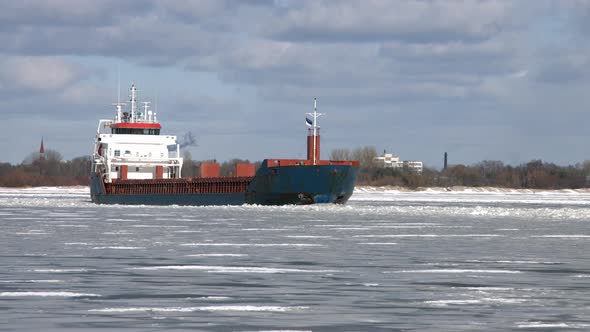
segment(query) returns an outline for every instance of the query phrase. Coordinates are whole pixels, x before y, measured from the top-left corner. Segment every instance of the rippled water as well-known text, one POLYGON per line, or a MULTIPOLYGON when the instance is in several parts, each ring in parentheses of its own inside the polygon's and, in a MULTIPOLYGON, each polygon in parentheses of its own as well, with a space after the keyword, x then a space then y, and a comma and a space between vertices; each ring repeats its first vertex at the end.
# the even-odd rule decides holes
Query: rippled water
POLYGON ((527 331, 590 330, 590 194, 571 192, 535 193, 505 193, 433 192, 409 193, 360 190, 346 206, 224 207, 174 207, 96 206, 89 202, 87 188, 42 188, 34 189, 0 189, 0 330, 125 330, 148 331, 177 330, 206 331, 527 331))

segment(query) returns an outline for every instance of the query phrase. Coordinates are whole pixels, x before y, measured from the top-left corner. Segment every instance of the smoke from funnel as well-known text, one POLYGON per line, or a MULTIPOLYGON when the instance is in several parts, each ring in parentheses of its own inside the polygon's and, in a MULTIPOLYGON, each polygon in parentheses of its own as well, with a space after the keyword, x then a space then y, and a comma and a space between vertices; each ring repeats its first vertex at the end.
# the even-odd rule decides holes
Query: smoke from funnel
POLYGON ((180 139, 179 144, 180 148, 186 148, 184 147, 194 146, 194 147, 198 146, 198 145, 195 138, 191 131, 185 133, 181 140, 180 139))

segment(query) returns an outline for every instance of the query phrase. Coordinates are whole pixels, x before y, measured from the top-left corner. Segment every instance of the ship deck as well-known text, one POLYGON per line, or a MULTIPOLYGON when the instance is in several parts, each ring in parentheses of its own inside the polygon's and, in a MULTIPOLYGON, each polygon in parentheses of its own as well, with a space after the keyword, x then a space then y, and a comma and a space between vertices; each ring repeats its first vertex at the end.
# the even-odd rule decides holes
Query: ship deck
POLYGON ((131 180, 121 180, 115 179, 113 182, 104 184, 105 193, 107 194, 186 194, 227 193, 245 193, 253 177, 216 177, 212 178, 192 178, 170 179, 131 180))

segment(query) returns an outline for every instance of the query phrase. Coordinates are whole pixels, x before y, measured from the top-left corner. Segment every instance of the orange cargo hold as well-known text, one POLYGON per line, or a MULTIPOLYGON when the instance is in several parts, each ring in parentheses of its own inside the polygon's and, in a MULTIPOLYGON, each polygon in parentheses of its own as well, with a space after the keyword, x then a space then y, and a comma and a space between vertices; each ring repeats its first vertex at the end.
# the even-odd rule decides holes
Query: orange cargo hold
POLYGON ((155 178, 158 179, 162 179, 163 177, 163 166, 156 166, 156 171, 155 178))
POLYGON ((200 177, 205 178, 219 177, 220 171, 220 167, 218 163, 210 163, 202 162, 200 168, 200 177))
POLYGON ((120 168, 120 179, 122 180, 126 180, 128 177, 128 165, 121 165, 120 168))
POLYGON ((238 163, 237 165, 236 163, 236 176, 239 177, 251 177, 255 175, 255 165, 253 164, 238 163))

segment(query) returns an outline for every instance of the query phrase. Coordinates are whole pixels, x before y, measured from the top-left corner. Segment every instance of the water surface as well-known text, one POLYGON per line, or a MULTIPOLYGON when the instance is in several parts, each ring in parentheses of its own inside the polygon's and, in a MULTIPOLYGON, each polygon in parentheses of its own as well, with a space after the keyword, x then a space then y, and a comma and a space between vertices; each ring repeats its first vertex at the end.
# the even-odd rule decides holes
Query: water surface
POLYGON ((504 192, 433 192, 411 193, 358 190, 347 206, 327 205, 270 207, 252 206, 224 207, 192 207, 98 206, 90 203, 87 188, 0 189, 0 311, 0 330, 57 331, 69 330, 150 331, 174 330, 207 331, 562 331, 590 329, 590 261, 587 257, 590 247, 590 194, 575 192, 524 193, 504 192))

